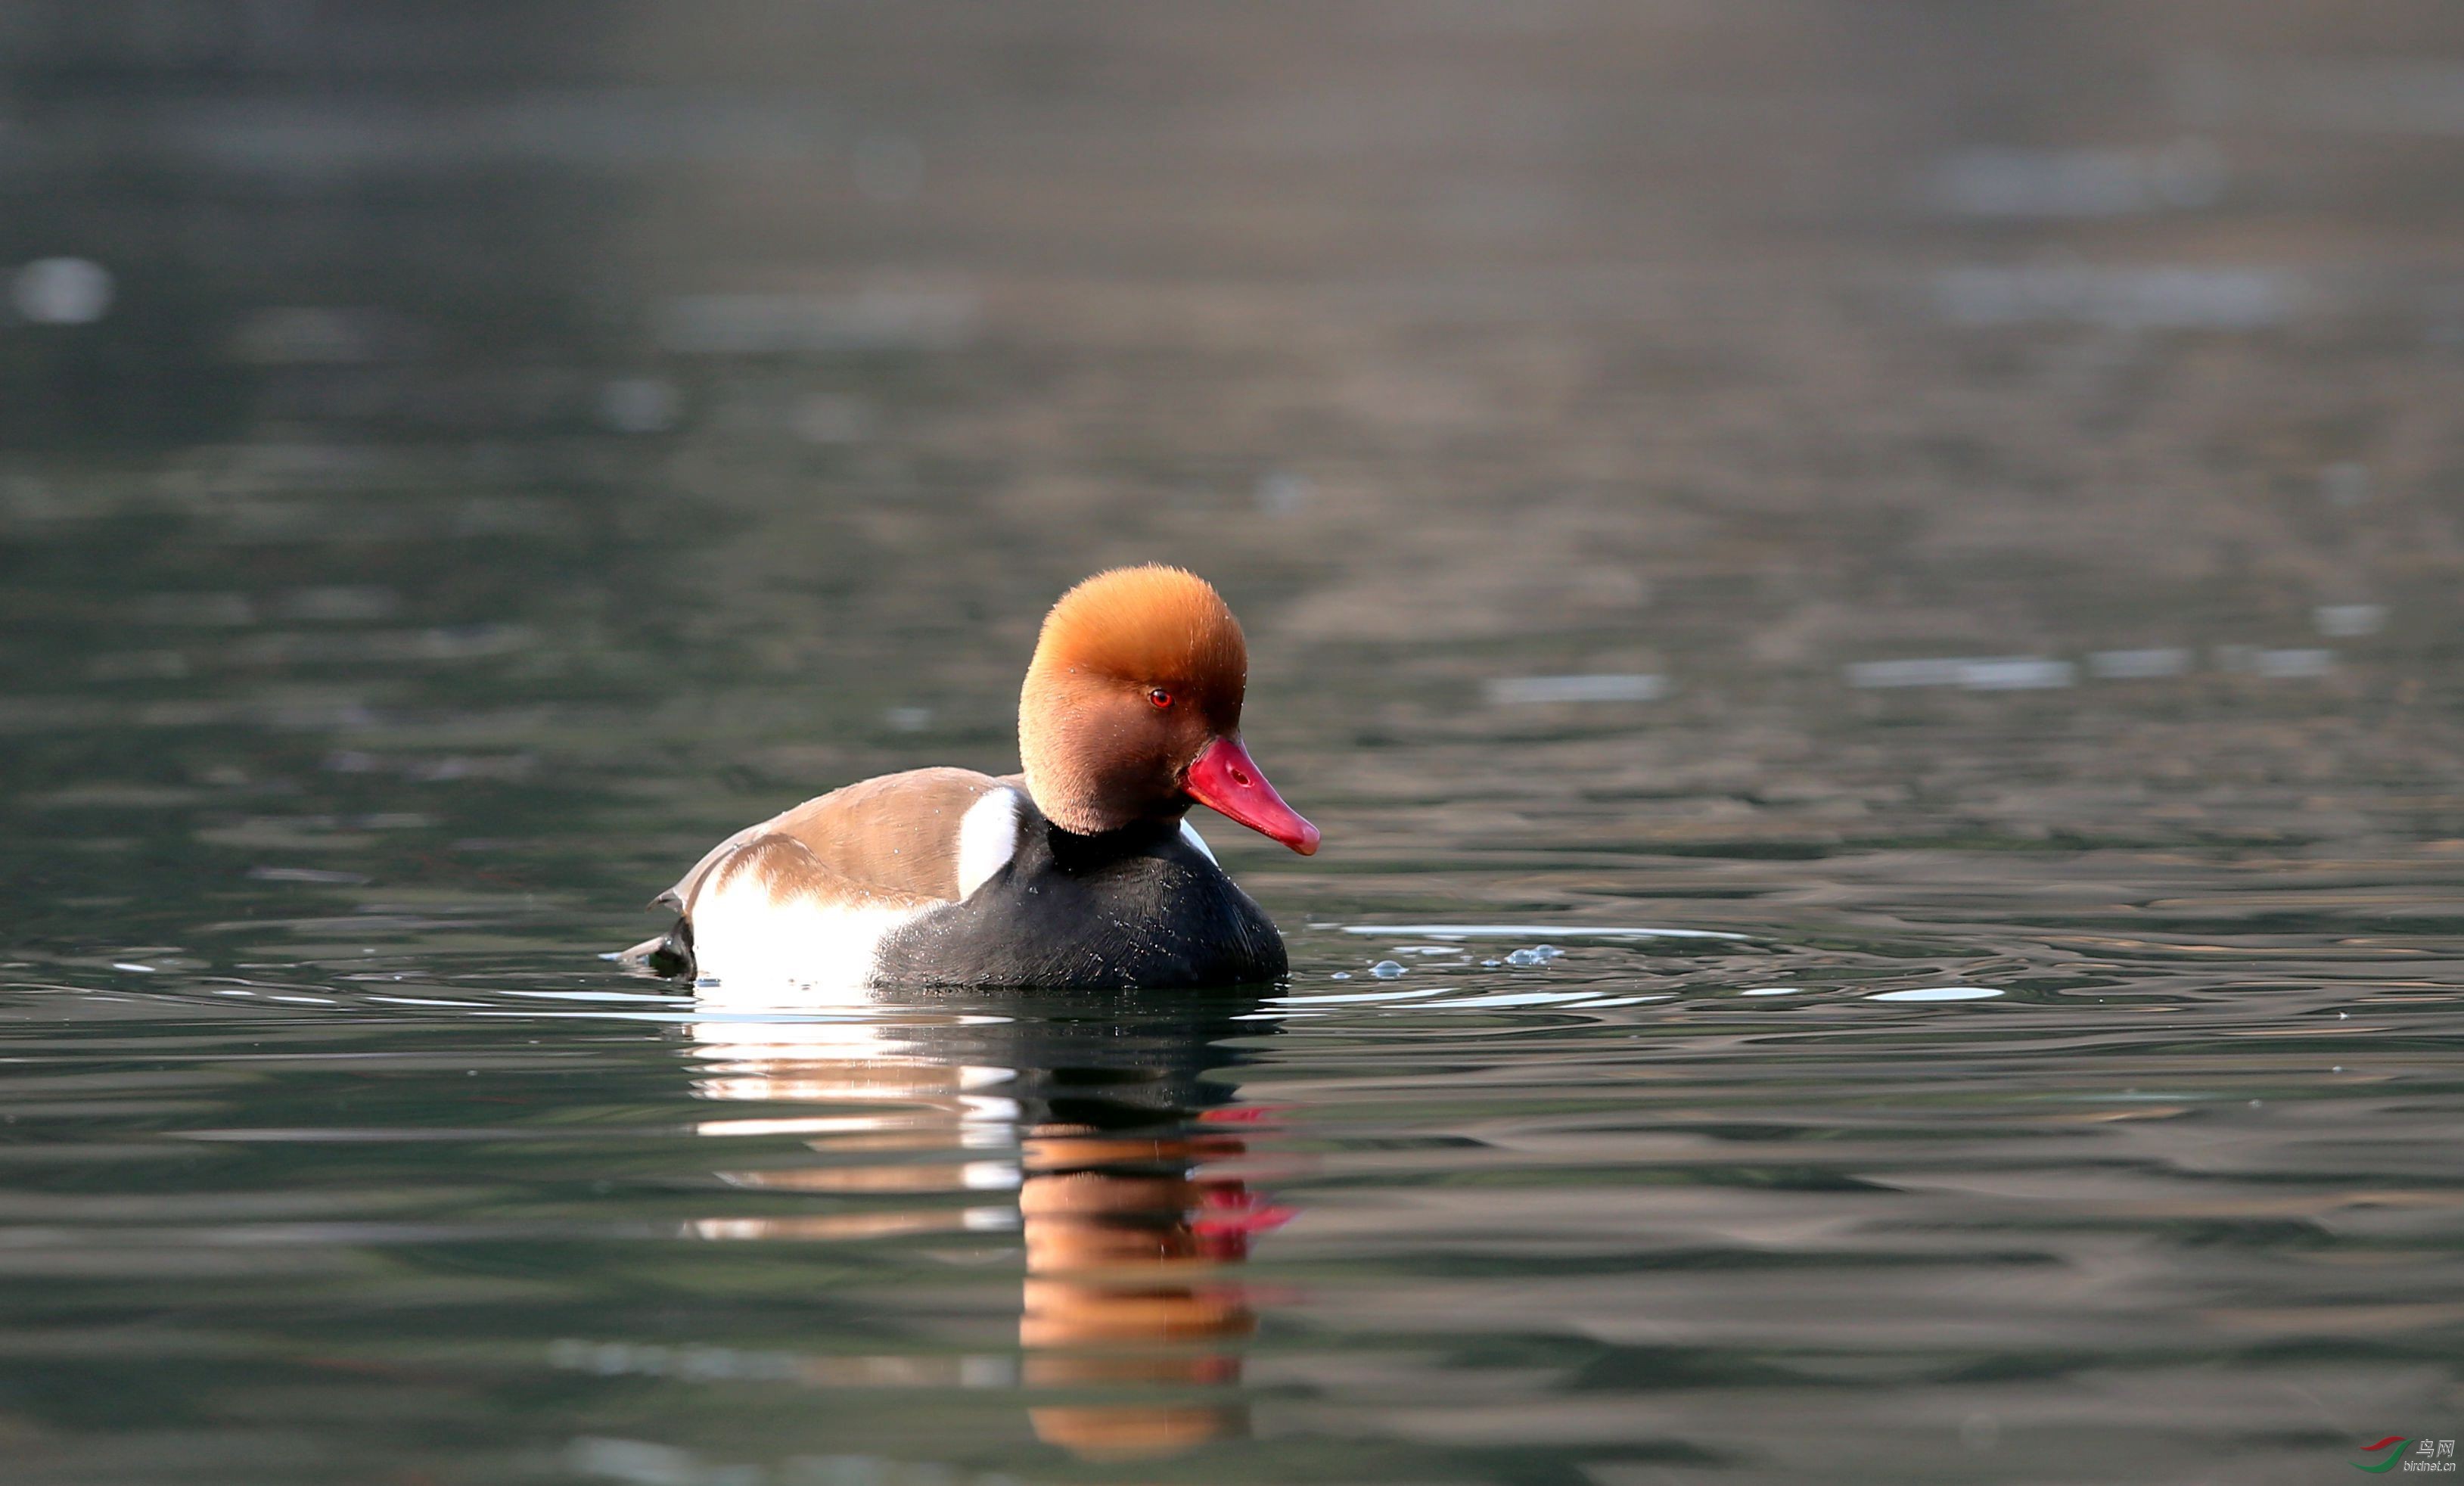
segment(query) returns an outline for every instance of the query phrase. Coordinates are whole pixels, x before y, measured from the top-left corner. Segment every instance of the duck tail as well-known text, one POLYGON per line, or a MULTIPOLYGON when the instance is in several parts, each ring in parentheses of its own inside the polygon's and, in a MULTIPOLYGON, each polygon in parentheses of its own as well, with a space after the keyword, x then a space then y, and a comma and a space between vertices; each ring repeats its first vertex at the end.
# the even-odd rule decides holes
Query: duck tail
POLYGON ((619 963, 644 967, 658 975, 671 978, 692 978, 694 967, 690 921, 680 917, 669 931, 621 952, 616 958, 619 963))

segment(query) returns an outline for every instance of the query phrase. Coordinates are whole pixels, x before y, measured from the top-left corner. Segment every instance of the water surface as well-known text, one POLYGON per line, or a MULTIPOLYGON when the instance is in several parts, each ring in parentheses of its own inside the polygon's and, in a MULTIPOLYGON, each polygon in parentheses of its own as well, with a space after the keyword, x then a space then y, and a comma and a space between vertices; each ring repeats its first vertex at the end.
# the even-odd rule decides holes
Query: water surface
POLYGON ((908 1486, 1006 1482, 2316 1481, 2379 1438, 2464 1436, 2464 692, 2457 638, 2464 328, 2453 14, 2393 6, 2365 47, 2339 7, 2100 10, 1335 7, 1297 11, 605 9, 545 21, 254 6, 115 27, 13 20, 0 146, 0 1438, 12 1482, 908 1486), (599 957, 659 927, 640 905, 722 834, 835 784, 919 762, 1012 768, 1009 708, 1043 608, 1089 570, 1154 558, 1205 570, 1249 626, 1252 746, 1328 847, 1306 861, 1215 820, 1200 827, 1292 942, 1289 983, 1189 996, 992 994, 769 1006, 631 975, 599 957))

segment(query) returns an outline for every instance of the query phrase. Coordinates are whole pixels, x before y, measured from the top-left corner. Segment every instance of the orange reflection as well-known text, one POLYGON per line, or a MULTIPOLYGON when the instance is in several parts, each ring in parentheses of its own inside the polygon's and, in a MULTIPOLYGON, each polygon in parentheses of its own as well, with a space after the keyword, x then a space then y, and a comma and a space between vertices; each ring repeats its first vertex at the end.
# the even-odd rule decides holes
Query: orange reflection
POLYGON ((1256 1108, 1222 1105, 1230 1086, 1200 1076, 1233 1059, 1216 1044, 1258 1030, 1232 1020, 1254 1000, 1158 1019, 1152 1008, 1123 1009, 1141 1023, 1138 1037, 1111 1036, 1102 1016, 1074 1002, 1049 1017, 1015 997, 989 1017, 935 1013, 893 1021, 713 1020, 695 1026, 696 1094, 715 1102, 771 1106, 698 1125, 713 1140, 799 1136, 824 1163, 719 1172, 733 1186, 833 1199, 832 1212, 704 1218, 694 1231, 715 1240, 862 1240, 1018 1230, 1025 1249, 1016 1383, 1048 1396, 1026 1409, 1038 1438, 1089 1459, 1156 1457, 1247 1432, 1246 1407, 1222 1400, 1241 1381, 1241 1346, 1257 1323, 1237 1272, 1254 1237, 1290 1216, 1254 1196, 1231 1164, 1245 1155, 1256 1108))
MULTIPOLYGON (((1239 1178, 1206 1176, 1203 1164, 1238 1156, 1246 1148, 1236 1136, 1202 1129, 1140 1140, 1120 1138, 1088 1126, 1045 1123, 1030 1130, 1023 1149, 1021 1201, 1027 1266, 1020 1328, 1024 1382, 1037 1387, 1228 1387, 1240 1380, 1238 1342, 1256 1328, 1247 1296, 1226 1270, 1244 1259, 1251 1235, 1283 1223, 1289 1213, 1256 1202, 1239 1178)), ((1047 1405, 1029 1408, 1038 1437, 1085 1456, 1114 1458, 1167 1453, 1246 1431, 1246 1409, 1239 1405, 1047 1405)))

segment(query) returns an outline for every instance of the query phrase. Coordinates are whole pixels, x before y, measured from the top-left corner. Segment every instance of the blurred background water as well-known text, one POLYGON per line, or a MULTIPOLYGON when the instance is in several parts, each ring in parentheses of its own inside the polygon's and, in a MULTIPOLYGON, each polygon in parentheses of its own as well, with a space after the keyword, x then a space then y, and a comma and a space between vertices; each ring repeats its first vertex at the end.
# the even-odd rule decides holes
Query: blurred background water
POLYGON ((0 11, 0 1438, 11 1481, 914 1486, 1041 1482, 2332 1479, 2371 1439, 2464 1435, 2464 21, 2445 3, 1718 4, 914 5, 55 0, 0 11), (924 761, 1008 769, 1015 685, 1044 607, 1100 566, 1155 558, 1214 577, 1252 636, 1251 742, 1330 844, 1307 862, 1218 823, 1209 837, 1293 941, 1288 987, 1184 998, 966 996, 830 1010, 728 1008, 597 960, 657 927, 639 905, 719 834, 843 781, 924 761))

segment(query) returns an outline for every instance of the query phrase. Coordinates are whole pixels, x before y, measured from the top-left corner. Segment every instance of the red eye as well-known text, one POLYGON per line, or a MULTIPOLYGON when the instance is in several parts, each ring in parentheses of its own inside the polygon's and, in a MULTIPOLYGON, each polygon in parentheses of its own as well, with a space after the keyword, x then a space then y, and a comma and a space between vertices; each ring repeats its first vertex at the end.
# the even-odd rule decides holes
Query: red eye
POLYGON ((1148 699, 1156 708, 1168 708, 1174 700, 1171 691, 1160 688, 1149 690, 1148 699))

